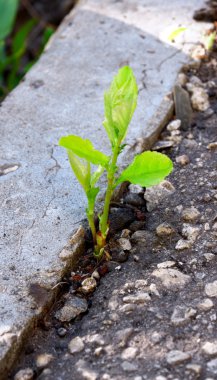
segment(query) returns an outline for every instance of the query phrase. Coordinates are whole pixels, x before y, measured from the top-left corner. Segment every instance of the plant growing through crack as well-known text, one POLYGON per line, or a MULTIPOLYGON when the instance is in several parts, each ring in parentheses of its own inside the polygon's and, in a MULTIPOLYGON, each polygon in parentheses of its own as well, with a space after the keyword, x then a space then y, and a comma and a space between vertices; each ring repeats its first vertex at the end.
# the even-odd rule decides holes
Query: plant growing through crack
POLYGON ((114 78, 109 89, 104 93, 104 102, 105 118, 103 124, 109 138, 111 146, 111 153, 110 157, 95 149, 90 140, 73 135, 62 137, 58 144, 67 149, 70 164, 87 197, 87 205, 86 212, 90 228, 92 233, 94 246, 94 255, 99 259, 103 256, 109 229, 109 208, 114 189, 123 182, 127 181, 145 187, 149 187, 160 183, 172 170, 173 166, 172 162, 166 155, 156 152, 146 151, 136 156, 129 166, 118 175, 117 158, 124 148, 124 141, 128 127, 136 107, 138 91, 136 81, 132 69, 126 65, 120 69, 114 78), (95 204, 97 195, 100 189, 96 184, 105 170, 107 173, 107 187, 102 214, 98 215, 100 227, 96 228, 95 219, 95 204), (96 165, 97 169, 94 172, 91 165, 96 165))

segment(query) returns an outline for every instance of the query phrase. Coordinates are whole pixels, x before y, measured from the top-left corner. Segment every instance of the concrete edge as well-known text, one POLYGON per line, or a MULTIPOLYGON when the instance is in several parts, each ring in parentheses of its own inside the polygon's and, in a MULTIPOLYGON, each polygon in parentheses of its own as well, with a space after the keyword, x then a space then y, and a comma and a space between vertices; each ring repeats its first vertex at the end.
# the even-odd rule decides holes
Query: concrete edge
MULTIPOLYGON (((11 344, 5 354, 3 358, 0 362, 0 380, 5 380, 9 373, 12 369, 18 359, 19 354, 23 351, 23 346, 30 336, 34 331, 38 324, 45 316, 49 311, 55 302, 58 297, 61 293, 61 287, 58 286, 64 276, 66 276, 69 272, 75 268, 78 261, 81 256, 84 252, 85 244, 85 230, 83 226, 79 226, 75 233, 71 237, 67 243, 61 251, 59 255, 60 259, 64 262, 64 266, 56 280, 56 284, 49 289, 46 285, 43 289, 43 286, 38 286, 38 291, 47 291, 47 296, 43 303, 38 307, 36 314, 29 319, 28 323, 24 326, 19 335, 17 339, 12 340, 11 344)), ((32 291, 32 297, 35 302, 34 295, 32 291)), ((37 291, 37 288, 34 290, 37 291)))

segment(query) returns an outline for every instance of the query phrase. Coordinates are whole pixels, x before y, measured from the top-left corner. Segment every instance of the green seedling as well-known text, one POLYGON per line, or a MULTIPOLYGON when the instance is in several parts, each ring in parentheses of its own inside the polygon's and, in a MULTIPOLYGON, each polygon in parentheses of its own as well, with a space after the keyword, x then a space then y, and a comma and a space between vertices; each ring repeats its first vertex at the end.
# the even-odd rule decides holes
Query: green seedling
POLYGON ((111 155, 109 156, 95 149, 90 141, 74 135, 63 137, 59 140, 59 145, 67 149, 70 164, 87 197, 87 204, 86 213, 92 233, 94 245, 94 255, 99 259, 103 256, 109 229, 109 222, 108 222, 110 202, 115 188, 121 183, 126 181, 146 187, 150 187, 159 183, 172 171, 173 165, 171 160, 165 155, 156 152, 146 151, 136 156, 131 164, 120 174, 118 174, 117 158, 124 148, 124 141, 126 134, 137 104, 138 87, 132 69, 127 66, 120 68, 118 73, 114 78, 109 89, 104 93, 104 102, 105 118, 103 124, 109 138, 111 147, 111 155), (97 195, 100 189, 97 183, 105 170, 107 174, 107 187, 102 214, 98 215, 100 227, 96 228, 95 219, 95 204, 97 195), (98 166, 94 172, 92 166, 98 166))

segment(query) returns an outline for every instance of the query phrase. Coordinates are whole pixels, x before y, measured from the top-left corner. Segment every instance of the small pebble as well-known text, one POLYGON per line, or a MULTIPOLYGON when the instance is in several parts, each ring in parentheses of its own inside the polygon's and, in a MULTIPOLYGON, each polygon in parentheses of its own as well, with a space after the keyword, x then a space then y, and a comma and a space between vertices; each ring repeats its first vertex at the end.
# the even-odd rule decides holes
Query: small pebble
POLYGON ((23 369, 19 371, 18 371, 14 378, 14 380, 32 380, 34 375, 33 370, 30 368, 25 368, 27 369, 23 369))
POLYGON ((211 299, 207 298, 205 299, 198 304, 197 307, 200 311, 208 311, 212 309, 214 305, 211 299))
POLYGON ((171 132, 171 131, 175 131, 179 129, 181 126, 181 120, 177 119, 172 121, 167 125, 167 128, 166 129, 171 132))
POLYGON ((200 375, 202 370, 202 366, 198 364, 192 363, 191 363, 187 365, 186 368, 188 370, 196 374, 196 375, 200 375))
POLYGON ((145 304, 146 302, 151 300, 151 299, 148 293, 143 292, 132 295, 131 295, 123 297, 123 301, 124 303, 141 304, 145 304))
POLYGON ((191 357, 190 353, 188 353, 176 350, 172 350, 174 351, 171 351, 167 354, 166 359, 167 363, 171 365, 177 365, 182 363, 191 359, 191 357))
POLYGON ((125 251, 130 251, 132 248, 131 244, 129 240, 130 239, 124 238, 120 238, 119 240, 118 238, 118 242, 121 248, 125 251))
POLYGON ((171 261, 170 260, 157 264, 157 268, 159 269, 164 268, 170 268, 175 266, 176 264, 176 262, 175 261, 171 261))
POLYGON ((61 337, 62 337, 66 336, 67 332, 67 330, 65 328, 61 327, 57 330, 57 334, 61 337))
POLYGON ((74 338, 73 338, 70 342, 68 346, 70 353, 73 354, 83 351, 84 347, 84 344, 81 338, 80 337, 76 337, 74 338))
POLYGON ((39 368, 44 368, 48 366, 50 362, 54 359, 53 355, 49 354, 44 353, 46 354, 41 354, 37 356, 36 361, 36 366, 39 368))
POLYGON ((135 364, 131 363, 127 361, 124 361, 121 365, 121 366, 124 371, 129 372, 136 371, 138 368, 139 367, 135 364))
POLYGON ((188 156, 185 154, 183 155, 181 155, 176 157, 176 161, 177 163, 182 165, 183 166, 187 165, 187 163, 188 165, 190 161, 188 156))
POLYGON ((81 288, 82 293, 87 294, 94 292, 94 291, 96 288, 97 284, 95 278, 91 277, 90 277, 83 280, 81 288))
POLYGON ((209 283, 208 282, 205 286, 205 292, 208 297, 217 297, 217 279, 216 281, 209 283))
POLYGON ((202 352, 209 356, 216 356, 217 354, 217 341, 213 342, 206 342, 202 347, 202 352))
POLYGON ((217 149, 217 142, 211 142, 213 143, 209 143, 207 147, 208 149, 212 150, 217 149))
POLYGON ((161 237, 168 236, 172 235, 174 233, 174 229, 172 228, 170 224, 166 223, 164 223, 160 224, 156 229, 156 232, 157 236, 161 237))
POLYGON ((189 249, 191 247, 192 243, 190 241, 182 239, 180 239, 177 243, 175 247, 176 250, 180 250, 189 249))
POLYGON ((200 214, 200 212, 193 206, 188 208, 187 208, 182 211, 182 216, 183 220, 187 221, 188 222, 194 222, 199 218, 200 214))
POLYGON ((138 352, 138 348, 134 347, 130 347, 126 348, 123 352, 122 351, 121 358, 126 360, 133 359, 135 358, 138 352))

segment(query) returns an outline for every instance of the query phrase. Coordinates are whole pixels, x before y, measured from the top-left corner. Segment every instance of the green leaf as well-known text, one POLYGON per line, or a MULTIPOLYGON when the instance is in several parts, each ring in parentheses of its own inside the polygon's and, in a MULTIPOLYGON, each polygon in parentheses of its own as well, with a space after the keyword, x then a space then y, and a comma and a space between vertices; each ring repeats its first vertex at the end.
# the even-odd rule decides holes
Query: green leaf
POLYGON ((180 27, 176 29, 172 32, 170 34, 168 37, 168 40, 172 42, 177 38, 175 37, 177 37, 185 31, 188 29, 185 27, 180 27))
POLYGON ((97 170, 91 175, 91 187, 92 187, 96 184, 103 173, 105 169, 105 168, 101 166, 98 166, 97 170))
POLYGON ((216 39, 216 31, 214 31, 208 35, 204 37, 204 43, 205 49, 209 51, 210 50, 213 48, 214 43, 216 39))
POLYGON ((31 19, 24 24, 15 35, 12 42, 12 54, 17 56, 14 58, 17 58, 24 54, 27 44, 27 39, 31 31, 36 24, 36 21, 32 19, 31 19))
POLYGON ((109 161, 110 158, 104 154, 94 148, 90 140, 86 139, 82 139, 81 137, 73 135, 68 135, 70 136, 62 137, 59 141, 59 145, 65 147, 65 148, 70 150, 76 154, 78 156, 85 159, 93 164, 98 165, 105 167, 108 165, 109 161))
POLYGON ((19 0, 0 0, 0 40, 2 40, 8 36, 11 32, 13 28, 14 22, 18 8, 19 0))
POLYGON ((90 187, 90 180, 91 174, 90 167, 90 163, 83 159, 78 158, 71 150, 67 150, 68 155, 70 164, 73 171, 77 179, 82 186, 86 193, 87 193, 90 187))
POLYGON ((173 167, 172 161, 165 155, 157 152, 146 151, 146 152, 136 156, 133 161, 122 173, 117 182, 117 184, 122 183, 120 182, 128 181, 134 184, 137 184, 141 186, 149 187, 155 185, 159 183, 172 171, 173 167))
POLYGON ((124 138, 126 134, 128 126, 131 120, 137 104, 137 100, 138 90, 135 78, 132 70, 129 66, 124 66, 119 70, 117 75, 114 78, 109 89, 105 92, 104 97, 105 119, 103 123, 108 135, 112 145, 120 144, 124 138))

